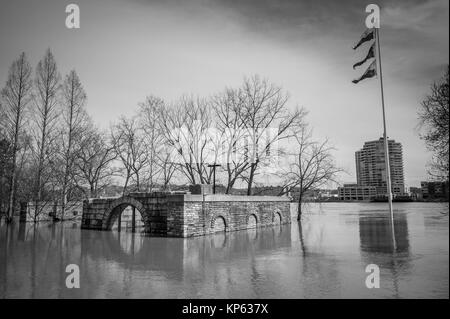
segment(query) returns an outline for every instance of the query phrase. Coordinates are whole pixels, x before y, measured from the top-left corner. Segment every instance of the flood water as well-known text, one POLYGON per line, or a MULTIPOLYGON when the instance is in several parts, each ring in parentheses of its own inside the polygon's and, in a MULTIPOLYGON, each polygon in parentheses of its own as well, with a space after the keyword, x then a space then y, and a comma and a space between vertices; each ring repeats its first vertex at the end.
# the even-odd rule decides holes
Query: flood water
POLYGON ((449 298, 449 203, 395 203, 395 237, 388 216, 386 203, 325 203, 327 204, 309 204, 300 224, 295 221, 289 225, 186 239, 147 237, 140 233, 81 230, 77 223, 52 224, 0 226, 0 298, 449 298), (65 267, 69 264, 78 264, 80 271, 80 289, 68 289, 65 284, 66 276, 65 267), (377 264, 380 270, 380 288, 368 289, 365 284, 368 274, 364 271, 368 264, 377 264))

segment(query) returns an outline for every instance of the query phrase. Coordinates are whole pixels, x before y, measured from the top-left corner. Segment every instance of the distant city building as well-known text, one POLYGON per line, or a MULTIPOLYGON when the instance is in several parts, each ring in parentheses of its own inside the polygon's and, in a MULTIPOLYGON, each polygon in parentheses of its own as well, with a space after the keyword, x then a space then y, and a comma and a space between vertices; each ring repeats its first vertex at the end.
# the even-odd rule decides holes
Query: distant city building
POLYGON ((344 184, 344 186, 338 188, 338 194, 339 200, 347 201, 358 200, 369 200, 377 196, 377 191, 375 186, 360 186, 356 184, 344 184))
POLYGON ((449 200, 449 183, 448 181, 444 182, 428 182, 424 181, 422 182, 421 183, 421 187, 422 195, 423 199, 434 200, 432 199, 441 200, 449 200))
MULTIPOLYGON (((386 170, 384 144, 383 137, 378 140, 365 142, 363 148, 355 153, 357 184, 359 186, 367 186, 376 187, 376 195, 384 195, 387 193, 386 170)), ((405 193, 403 163, 402 145, 394 140, 388 140, 389 152, 389 156, 391 176, 392 192, 395 195, 400 195, 405 193)))
POLYGON ((324 199, 324 200, 336 198, 338 197, 338 191, 335 189, 321 189, 319 190, 318 199, 324 199))
POLYGON ((423 200, 423 196, 422 189, 419 187, 410 187, 409 190, 409 196, 414 200, 423 200))

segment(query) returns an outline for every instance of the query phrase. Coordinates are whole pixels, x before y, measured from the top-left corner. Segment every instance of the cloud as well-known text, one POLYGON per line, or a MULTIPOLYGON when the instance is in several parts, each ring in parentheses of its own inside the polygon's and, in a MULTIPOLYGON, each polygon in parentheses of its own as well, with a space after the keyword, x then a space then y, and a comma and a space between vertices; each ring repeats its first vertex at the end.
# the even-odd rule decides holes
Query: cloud
POLYGON ((391 3, 382 9, 382 26, 386 26, 395 29, 404 29, 420 31, 426 31, 439 30, 443 29, 439 23, 440 22, 448 22, 449 2, 446 0, 429 0, 424 2, 413 5, 409 3, 399 2, 391 3))

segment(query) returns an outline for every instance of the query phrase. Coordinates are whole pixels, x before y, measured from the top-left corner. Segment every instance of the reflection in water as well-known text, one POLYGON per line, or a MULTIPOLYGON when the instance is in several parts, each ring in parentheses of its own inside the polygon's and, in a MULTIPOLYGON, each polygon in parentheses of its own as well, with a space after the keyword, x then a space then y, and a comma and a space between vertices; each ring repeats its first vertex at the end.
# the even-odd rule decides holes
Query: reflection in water
POLYGON ((72 256, 79 251, 79 239, 74 232, 65 233, 66 227, 72 229, 70 224, 60 225, 42 224, 36 225, 28 224, 16 225, 9 227, 0 225, 0 242, 4 245, 1 250, 1 267, 0 272, 2 287, 3 297, 39 298, 46 297, 63 297, 65 288, 65 266, 70 263, 72 256))
POLYGON ((303 215, 301 221, 297 223, 298 228, 300 247, 300 252, 302 256, 300 267, 302 276, 300 281, 301 285, 305 287, 305 291, 302 297, 305 298, 319 294, 324 293, 331 298, 335 298, 339 297, 339 288, 341 285, 341 276, 339 276, 339 267, 337 267, 338 260, 332 256, 327 254, 323 248, 324 242, 324 237, 325 225, 320 223, 317 219, 316 224, 312 224, 310 220, 303 215))
POLYGON ((408 253, 409 249, 408 226, 406 215, 404 212, 395 212, 394 217, 394 228, 392 225, 390 217, 384 212, 372 212, 367 214, 361 213, 359 217, 359 227, 361 246, 362 252, 387 253, 391 253, 395 252, 400 253, 408 253))
POLYGON ((141 250, 144 240, 143 241, 143 236, 139 235, 136 235, 130 232, 111 232, 120 245, 120 248, 127 254, 129 254, 133 255, 141 250))
POLYGON ((410 265, 410 261, 408 225, 406 213, 399 211, 394 213, 394 221, 393 225, 389 215, 384 212, 368 212, 370 213, 361 212, 359 219, 359 227, 361 246, 361 252, 364 260, 369 264, 375 264, 382 268, 388 269, 391 277, 395 297, 399 298, 399 276, 409 271, 410 265), (403 270, 400 274, 399 270, 400 266, 403 270))
POLYGON ((396 214, 395 227, 396 246, 392 244, 392 234, 389 230, 389 221, 380 210, 369 211, 372 206, 349 204, 345 207, 329 203, 316 207, 312 205, 300 223, 226 233, 188 239, 148 237, 141 233, 82 230, 71 222, 66 224, 16 224, 11 227, 0 225, 0 298, 109 298, 113 297, 134 298, 334 298, 431 297, 448 298, 448 215, 435 225, 425 224, 423 215, 440 216, 440 209, 406 209, 396 214), (370 263, 379 264, 382 274, 382 288, 369 290, 365 286, 365 266, 370 263), (65 266, 72 263, 80 266, 80 289, 66 289, 65 284, 65 266))

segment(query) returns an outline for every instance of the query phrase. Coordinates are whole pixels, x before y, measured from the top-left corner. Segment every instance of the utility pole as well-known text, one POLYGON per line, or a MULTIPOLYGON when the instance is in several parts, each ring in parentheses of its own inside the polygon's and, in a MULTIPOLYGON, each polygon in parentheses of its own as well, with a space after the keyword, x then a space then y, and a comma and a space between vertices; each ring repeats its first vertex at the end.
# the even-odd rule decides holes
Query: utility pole
POLYGON ((209 167, 213 169, 213 194, 217 193, 216 192, 216 167, 220 167, 222 165, 218 164, 214 163, 215 164, 208 164, 208 168, 209 167))

